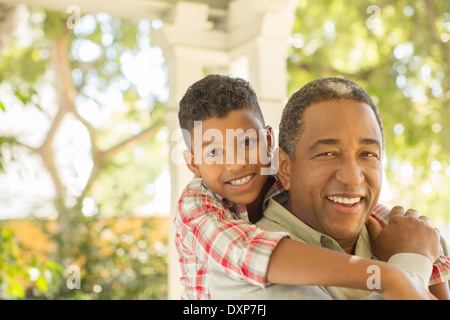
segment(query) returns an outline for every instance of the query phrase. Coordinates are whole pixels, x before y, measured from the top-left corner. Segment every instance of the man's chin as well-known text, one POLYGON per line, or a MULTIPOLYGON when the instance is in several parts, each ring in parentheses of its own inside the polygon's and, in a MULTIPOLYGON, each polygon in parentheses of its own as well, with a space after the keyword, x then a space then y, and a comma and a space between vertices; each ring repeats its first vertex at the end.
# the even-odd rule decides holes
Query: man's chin
POLYGON ((358 236, 363 226, 363 222, 362 224, 358 218, 358 221, 352 221, 338 220, 331 224, 326 228, 327 230, 323 233, 330 236, 337 241, 342 240, 357 239, 358 236))

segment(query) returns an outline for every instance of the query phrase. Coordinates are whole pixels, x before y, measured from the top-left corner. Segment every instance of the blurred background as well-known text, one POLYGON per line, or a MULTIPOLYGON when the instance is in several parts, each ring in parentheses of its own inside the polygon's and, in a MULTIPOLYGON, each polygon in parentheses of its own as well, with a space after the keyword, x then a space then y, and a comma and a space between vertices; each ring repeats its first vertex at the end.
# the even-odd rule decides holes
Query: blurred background
MULTIPOLYGON (((0 1, 0 299, 168 299, 168 238, 171 221, 171 199, 179 196, 171 187, 171 132, 166 116, 170 90, 165 51, 154 43, 153 33, 165 27, 162 19, 125 19, 106 13, 86 13, 76 5, 67 5, 65 11, 52 11, 36 6, 17 5, 0 1)), ((286 39, 286 66, 285 79, 288 96, 313 79, 328 76, 341 76, 356 82, 366 89, 380 108, 386 137, 385 180, 381 202, 389 206, 398 205, 415 208, 430 219, 450 241, 450 2, 445 0, 387 1, 317 1, 297 0, 293 27, 286 39)))

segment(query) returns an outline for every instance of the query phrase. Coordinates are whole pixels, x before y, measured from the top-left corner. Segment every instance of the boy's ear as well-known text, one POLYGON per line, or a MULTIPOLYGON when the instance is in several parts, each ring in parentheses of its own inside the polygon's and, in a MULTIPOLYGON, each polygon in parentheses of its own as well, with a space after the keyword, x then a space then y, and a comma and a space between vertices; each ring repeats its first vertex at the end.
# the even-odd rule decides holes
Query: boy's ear
POLYGON ((281 182, 286 190, 290 190, 291 170, 292 162, 288 155, 287 154, 282 148, 278 148, 276 153, 278 158, 276 162, 278 163, 278 175, 281 182))
POLYGON ((201 175, 198 165, 195 164, 193 155, 190 151, 186 150, 184 151, 183 152, 183 156, 185 161, 188 168, 197 178, 202 176, 201 175))

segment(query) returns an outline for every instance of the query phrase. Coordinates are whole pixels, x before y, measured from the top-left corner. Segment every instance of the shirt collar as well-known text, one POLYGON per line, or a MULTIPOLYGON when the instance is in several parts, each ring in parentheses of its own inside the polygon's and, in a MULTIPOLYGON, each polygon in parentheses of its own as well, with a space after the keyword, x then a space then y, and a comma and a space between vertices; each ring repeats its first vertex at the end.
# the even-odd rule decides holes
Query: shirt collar
MULTIPOLYGON (((312 228, 292 214, 282 205, 274 199, 272 197, 268 202, 267 208, 264 212, 265 217, 279 224, 289 232, 293 239, 301 241, 306 243, 331 249, 335 251, 345 252, 333 238, 318 231, 312 228)), ((374 256, 371 248, 369 235, 366 227, 363 226, 358 238, 355 248, 355 255, 361 257, 370 259, 374 256)), ((277 198, 278 201, 281 198, 277 198)))
MULTIPOLYGON (((288 193, 287 193, 277 175, 273 175, 272 177, 275 181, 269 190, 269 191, 265 196, 263 203, 263 207, 262 210, 265 210, 267 206, 270 199, 276 197, 281 201, 287 200, 288 193)), ((216 193, 209 189, 203 181, 203 187, 213 194, 227 209, 237 213, 242 212, 243 208, 247 207, 244 205, 238 205, 233 203, 224 197, 216 193)))

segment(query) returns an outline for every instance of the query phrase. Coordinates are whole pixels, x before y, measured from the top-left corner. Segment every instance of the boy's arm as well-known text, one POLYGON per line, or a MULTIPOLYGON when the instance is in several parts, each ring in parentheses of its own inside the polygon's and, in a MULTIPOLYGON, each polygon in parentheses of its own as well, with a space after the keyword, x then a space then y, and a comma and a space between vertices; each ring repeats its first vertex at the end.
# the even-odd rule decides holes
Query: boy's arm
POLYGON ((448 282, 444 282, 429 286, 429 289, 432 294, 438 299, 441 300, 450 300, 450 293, 449 286, 448 282))
POLYGON ((399 269, 382 262, 368 260, 355 257, 284 238, 285 234, 264 231, 253 225, 237 220, 232 220, 224 209, 214 205, 208 197, 201 197, 203 203, 189 206, 179 206, 178 219, 178 227, 183 229, 179 232, 184 235, 182 241, 183 245, 191 248, 197 256, 204 260, 208 254, 209 260, 221 268, 225 273, 234 278, 243 279, 252 284, 262 286, 268 281, 272 283, 306 285, 306 284, 343 286, 356 288, 367 289, 368 267, 374 265, 378 265, 383 273, 380 291, 387 293, 393 293, 393 297, 399 298, 412 293, 419 295, 417 288, 408 287, 408 279, 399 269), (408 291, 397 293, 399 287, 410 289, 408 291), (402 282, 402 286, 395 285, 402 282))
POLYGON ((274 232, 267 232, 254 225, 241 220, 235 220, 227 210, 212 196, 195 191, 185 192, 179 202, 175 223, 179 236, 178 245, 189 249, 193 256, 199 257, 201 261, 208 261, 215 264, 229 276, 238 279, 242 279, 254 285, 263 286, 267 283, 266 278, 268 262, 273 250, 281 239, 287 237, 288 233, 274 232))
MULTIPOLYGON (((370 274, 368 267, 377 266, 380 272, 380 286, 373 288, 383 292, 384 298, 393 297, 400 300, 409 294, 400 287, 406 285, 397 280, 405 276, 397 273, 398 269, 382 262, 363 259, 348 255, 343 256, 339 253, 322 248, 308 246, 289 239, 281 241, 274 251, 270 260, 267 277, 269 282, 285 284, 318 284, 368 289, 367 283, 363 279, 368 279, 370 274)), ((416 281, 415 286, 427 291, 428 280, 431 276, 432 264, 439 256, 440 241, 438 233, 425 221, 410 213, 404 214, 403 208, 397 207, 392 210, 389 225, 382 229, 380 225, 372 220, 368 227, 376 251, 386 254, 385 259, 401 268, 416 281), (414 233, 414 237, 409 236, 414 233)), ((411 289, 411 294, 422 294, 411 289)))
MULTIPOLYGON (((275 249, 269 263, 267 278, 271 283, 286 284, 338 286, 377 291, 382 293, 384 299, 432 299, 425 287, 419 285, 411 280, 407 273, 393 264, 375 260, 370 260, 310 245, 289 239, 283 239, 275 249), (378 270, 379 274, 379 286, 373 284, 370 280, 373 270, 378 270)), ((429 277, 431 272, 431 263, 427 258, 422 257, 429 265, 429 271, 421 277, 429 277)), ((410 267, 410 270, 421 270, 410 267)))

